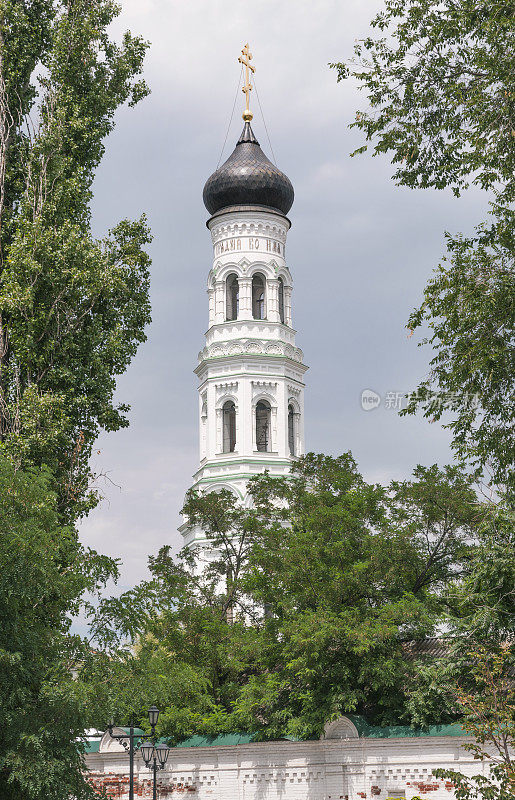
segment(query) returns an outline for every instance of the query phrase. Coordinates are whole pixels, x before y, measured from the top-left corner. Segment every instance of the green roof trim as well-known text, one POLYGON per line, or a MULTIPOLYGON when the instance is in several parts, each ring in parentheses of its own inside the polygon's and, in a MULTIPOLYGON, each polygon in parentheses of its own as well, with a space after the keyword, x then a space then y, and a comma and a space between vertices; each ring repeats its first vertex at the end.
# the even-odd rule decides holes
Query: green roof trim
POLYGON ((194 747, 209 747, 232 746, 252 743, 255 739, 255 734, 235 733, 230 733, 217 736, 206 736, 194 735, 181 742, 176 745, 177 748, 194 747))
POLYGON ((100 738, 95 740, 87 740, 85 743, 84 750, 85 754, 99 753, 100 743, 100 738))
POLYGON ((434 737, 446 736, 455 737, 465 735, 465 731, 459 723, 455 723, 442 725, 433 725, 425 728, 396 725, 383 727, 371 725, 362 717, 358 715, 346 715, 353 723, 358 731, 359 736, 365 738, 411 738, 434 737))
MULTIPOLYGON (((459 723, 440 725, 433 725, 426 728, 413 728, 409 726, 395 725, 382 727, 369 724, 362 716, 348 714, 347 718, 355 725, 360 738, 380 739, 385 738, 413 738, 436 737, 458 737, 467 734, 459 723)), ((258 734, 232 733, 215 736, 206 736, 194 735, 177 744, 176 748, 195 747, 215 747, 243 745, 258 741, 271 741, 258 738, 258 734)), ((318 740, 314 739, 302 740, 292 737, 284 737, 281 741, 287 740, 296 742, 318 740)))
MULTIPOLYGON (((141 737, 148 735, 143 730, 138 728, 134 728, 134 734, 138 736, 143 736, 141 737)), ((129 735, 130 731, 130 727, 121 727, 121 730, 123 730, 125 734, 129 735)))

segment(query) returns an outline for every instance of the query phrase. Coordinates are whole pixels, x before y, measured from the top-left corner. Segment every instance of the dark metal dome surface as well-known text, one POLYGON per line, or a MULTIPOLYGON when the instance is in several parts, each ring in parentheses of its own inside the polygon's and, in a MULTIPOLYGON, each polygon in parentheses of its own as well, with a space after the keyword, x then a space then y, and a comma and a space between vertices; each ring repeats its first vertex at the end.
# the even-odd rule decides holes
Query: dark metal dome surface
POLYGON ((203 193, 204 203, 209 213, 213 215, 222 209, 237 206, 262 206, 277 210, 283 214, 287 214, 293 204, 294 192, 291 182, 263 153, 254 135, 249 122, 246 122, 242 133, 232 154, 221 167, 214 172, 206 182, 203 193))

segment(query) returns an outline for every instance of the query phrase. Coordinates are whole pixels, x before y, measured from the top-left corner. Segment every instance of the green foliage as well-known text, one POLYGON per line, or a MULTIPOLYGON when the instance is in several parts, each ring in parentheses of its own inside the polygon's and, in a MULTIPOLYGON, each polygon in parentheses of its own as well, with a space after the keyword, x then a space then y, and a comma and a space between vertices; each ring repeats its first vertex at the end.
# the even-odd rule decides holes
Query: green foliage
POLYGON ((367 94, 370 110, 358 112, 352 126, 362 131, 367 142, 373 142, 373 154, 389 153, 395 168, 395 182, 413 188, 451 188, 457 195, 472 183, 491 193, 493 218, 489 224, 478 228, 474 237, 448 236, 448 255, 427 286, 423 305, 412 313, 408 325, 411 331, 429 325, 430 335, 423 343, 433 346, 430 375, 411 396, 405 414, 421 409, 426 417, 436 421, 449 411, 454 447, 459 458, 473 465, 477 476, 485 476, 502 493, 515 493, 515 409, 513 383, 515 368, 515 243, 512 205, 515 195, 515 99, 512 76, 515 41, 514 3, 497 0, 477 3, 472 0, 385 0, 384 8, 371 23, 376 34, 356 43, 354 60, 334 65, 339 79, 355 78, 367 94))
MULTIPOLYGON (((249 483, 254 508, 242 508, 229 492, 190 494, 184 507, 190 522, 203 528, 217 557, 205 563, 202 550, 188 551, 175 560, 166 547, 151 562, 153 580, 122 597, 120 607, 105 602, 98 611, 99 626, 129 633, 124 610, 133 609, 132 635, 139 631, 134 654, 118 655, 124 666, 101 685, 103 704, 128 715, 131 695, 140 698, 139 676, 142 662, 148 674, 156 676, 164 659, 168 659, 171 683, 168 687, 155 677, 144 691, 159 696, 165 710, 162 732, 176 739, 188 734, 250 731, 263 738, 318 736, 327 721, 345 712, 358 712, 377 724, 414 720, 411 698, 419 685, 415 662, 410 654, 413 643, 432 633, 446 609, 444 587, 464 575, 474 552, 471 542, 484 516, 468 477, 454 468, 417 468, 412 481, 395 482, 387 489, 365 483, 350 453, 334 458, 311 454, 297 461, 290 479, 261 474, 249 483), (173 676, 186 674, 185 685, 173 676)), ((436 708, 442 720, 452 718, 445 706, 436 708)), ((94 695, 97 679, 91 670, 89 694, 94 695)))
POLYGON ((444 426, 452 430, 454 447, 458 455, 469 460, 476 468, 476 475, 486 470, 491 481, 512 495, 515 490, 515 396, 513 389, 515 370, 515 241, 512 215, 506 215, 493 229, 481 228, 475 238, 448 237, 449 257, 438 269, 427 285, 423 305, 411 315, 408 325, 412 330, 430 324, 430 335, 421 344, 431 344, 434 353, 429 376, 410 397, 406 413, 413 413, 420 408, 428 419, 439 420, 444 413, 452 412, 452 421, 444 426))
POLYGON ((515 516, 510 507, 503 506, 490 508, 478 532, 478 543, 471 558, 467 572, 462 581, 448 590, 448 602, 454 610, 453 628, 457 636, 474 642, 478 646, 490 646, 495 649, 512 640, 515 634, 515 516))
POLYGON ((355 77, 367 94, 371 110, 358 112, 353 126, 364 132, 367 141, 375 141, 373 154, 390 153, 396 168, 394 178, 399 184, 411 187, 452 187, 456 194, 472 182, 484 189, 496 189, 502 202, 511 202, 515 191, 515 98, 512 75, 515 46, 514 4, 505 0, 476 1, 472 0, 385 0, 384 8, 372 21, 372 27, 378 34, 357 42, 353 61, 331 65, 338 71, 338 80, 355 77))
POLYGON ((487 761, 490 766, 489 774, 480 774, 469 777, 455 771, 441 769, 434 771, 437 776, 452 780, 456 797, 460 800, 512 800, 515 790, 515 763, 513 759, 515 748, 515 694, 513 686, 513 651, 506 645, 495 652, 481 647, 467 652, 470 674, 467 689, 457 686, 455 692, 456 700, 463 717, 463 727, 472 740, 464 745, 479 762, 487 761))
POLYGON ((150 239, 145 220, 120 222, 100 240, 92 237, 90 206, 93 180, 119 105, 137 103, 148 91, 140 79, 146 43, 126 32, 120 45, 110 39, 109 28, 121 9, 109 0, 0 0, 0 605, 2 616, 0 635, 0 697, 3 731, 0 753, 0 795, 7 800, 67 800, 91 795, 82 775, 81 740, 86 723, 81 685, 72 680, 72 670, 90 656, 87 643, 69 633, 71 615, 92 614, 97 590, 118 574, 115 563, 81 547, 72 523, 96 502, 88 463, 93 443, 101 429, 111 431, 127 425, 127 406, 113 402, 117 375, 123 373, 145 336, 144 329, 149 320, 149 259, 145 251, 150 239), (89 603, 83 602, 84 592, 93 593, 89 603))
POLYGON ((515 632, 515 557, 513 513, 501 506, 486 506, 477 535, 477 543, 469 555, 464 574, 444 587, 441 600, 447 612, 443 618, 447 631, 441 642, 444 652, 440 658, 417 665, 418 682, 411 687, 407 705, 415 722, 422 725, 441 720, 441 709, 446 709, 462 717, 464 710, 463 697, 482 697, 478 686, 480 668, 484 668, 484 678, 502 656, 503 670, 507 670, 510 662, 513 672, 514 663, 511 645, 515 632))
POLYGON ((88 457, 100 429, 115 430, 126 425, 126 406, 113 403, 116 376, 124 371, 144 337, 144 328, 149 320, 148 285, 149 259, 144 249, 150 240, 144 218, 136 222, 122 221, 102 240, 92 238, 90 220, 91 185, 104 149, 103 141, 113 127, 115 110, 126 101, 133 105, 148 92, 139 79, 146 45, 140 38, 125 34, 121 46, 109 38, 108 29, 120 8, 109 0, 63 2, 3 0, 0 4, 0 101, 3 111, 0 135, 0 442, 16 464, 46 464, 52 469, 61 510, 70 516, 85 512, 96 500, 89 490, 90 476, 88 457))
POLYGON ((209 708, 205 680, 194 665, 176 660, 176 655, 148 633, 137 644, 134 650, 121 650, 107 654, 103 652, 92 652, 83 661, 78 679, 80 688, 81 704, 88 709, 88 718, 91 725, 100 730, 104 730, 108 721, 113 720, 120 724, 134 720, 140 728, 148 730, 148 716, 146 711, 153 703, 163 710, 160 716, 158 731, 174 732, 176 738, 189 735, 195 732, 192 721, 195 714, 209 708))
POLYGON ((55 495, 49 490, 50 476, 47 470, 15 471, 5 457, 0 455, 0 700, 3 731, 0 747, 0 794, 4 800, 61 800, 73 796, 80 800, 90 795, 82 776, 81 739, 87 721, 71 672, 87 650, 86 644, 77 637, 70 634, 70 616, 80 612, 83 592, 99 592, 109 577, 117 577, 117 568, 114 562, 82 547, 74 530, 60 523, 55 495))

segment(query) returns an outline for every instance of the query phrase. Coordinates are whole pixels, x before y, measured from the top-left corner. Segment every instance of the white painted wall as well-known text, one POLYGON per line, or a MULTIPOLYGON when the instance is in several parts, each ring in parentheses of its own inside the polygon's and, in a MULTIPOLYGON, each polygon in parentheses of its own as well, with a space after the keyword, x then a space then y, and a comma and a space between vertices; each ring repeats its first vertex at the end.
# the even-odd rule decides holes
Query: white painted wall
MULTIPOLYGON (((178 798, 186 793, 194 800, 366 800, 373 798, 384 800, 393 794, 409 799, 418 796, 435 800, 452 800, 455 796, 451 785, 443 779, 433 778, 432 771, 438 767, 450 768, 471 775, 488 772, 488 765, 476 762, 463 746, 467 741, 466 737, 430 736, 407 738, 359 738, 351 721, 343 719, 336 727, 320 740, 299 742, 275 741, 232 746, 176 748, 171 751, 167 768, 159 774, 160 798, 178 798)), ((128 757, 119 744, 110 741, 107 733, 102 741, 99 753, 86 756, 87 766, 98 786, 106 779, 117 786, 121 793, 112 795, 123 800, 128 797, 126 781, 128 766, 128 757)), ((151 797, 149 773, 138 756, 136 768, 142 792, 138 797, 151 797)))

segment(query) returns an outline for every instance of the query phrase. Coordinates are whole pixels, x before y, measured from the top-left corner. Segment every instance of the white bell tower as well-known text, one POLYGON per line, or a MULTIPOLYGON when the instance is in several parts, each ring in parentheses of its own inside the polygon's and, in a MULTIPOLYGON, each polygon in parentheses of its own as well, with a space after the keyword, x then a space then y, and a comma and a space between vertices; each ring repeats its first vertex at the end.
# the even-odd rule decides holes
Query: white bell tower
MULTIPOLYGON (((304 452, 304 366, 302 352, 296 345, 292 317, 292 277, 286 262, 286 238, 291 224, 286 215, 293 204, 293 189, 289 180, 263 153, 250 126, 251 114, 248 107, 250 56, 247 46, 241 53, 247 70, 245 124, 242 134, 231 156, 208 180, 204 189, 204 202, 211 216, 207 223, 212 238, 213 264, 208 276, 209 324, 196 372, 199 382, 200 466, 194 477, 193 488, 199 491, 231 490, 239 503, 248 503, 246 485, 251 476, 267 470, 274 476, 288 475, 293 460, 304 452)), ((204 532, 185 523, 180 529, 186 547, 206 546, 204 532)))

